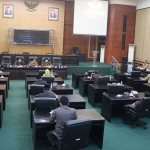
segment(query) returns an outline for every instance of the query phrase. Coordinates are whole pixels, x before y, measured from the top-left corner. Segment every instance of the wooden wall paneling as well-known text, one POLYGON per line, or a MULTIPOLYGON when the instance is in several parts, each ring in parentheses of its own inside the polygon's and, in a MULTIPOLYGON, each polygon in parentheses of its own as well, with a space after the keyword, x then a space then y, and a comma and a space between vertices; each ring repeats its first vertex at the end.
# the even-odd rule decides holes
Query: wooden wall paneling
POLYGON ((128 45, 132 43, 133 43, 134 39, 135 21, 135 19, 136 7, 134 6, 123 5, 117 4, 111 4, 109 5, 110 11, 109 9, 108 26, 108 34, 106 38, 105 47, 106 45, 105 57, 105 61, 106 63, 110 63, 111 61, 111 57, 114 56, 118 61, 122 61, 122 56, 127 56, 128 54, 128 45), (126 32, 122 32, 123 24, 123 16, 126 15, 127 15, 127 21, 126 28, 126 32), (122 34, 125 34, 126 36, 125 46, 125 50, 121 50, 122 36, 122 34), (112 12, 113 14, 113 15, 111 14, 112 12), (114 18, 114 23, 113 21, 114 18))

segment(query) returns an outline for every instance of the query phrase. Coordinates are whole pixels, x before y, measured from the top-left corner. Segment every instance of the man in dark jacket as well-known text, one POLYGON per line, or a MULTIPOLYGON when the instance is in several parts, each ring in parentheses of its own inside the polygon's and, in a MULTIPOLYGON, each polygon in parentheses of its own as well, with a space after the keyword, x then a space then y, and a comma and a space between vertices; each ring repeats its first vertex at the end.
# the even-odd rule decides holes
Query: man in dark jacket
POLYGON ((36 95, 36 97, 43 97, 56 98, 57 104, 58 107, 59 105, 59 101, 56 94, 50 90, 50 85, 46 84, 43 89, 44 93, 39 93, 41 94, 36 95))

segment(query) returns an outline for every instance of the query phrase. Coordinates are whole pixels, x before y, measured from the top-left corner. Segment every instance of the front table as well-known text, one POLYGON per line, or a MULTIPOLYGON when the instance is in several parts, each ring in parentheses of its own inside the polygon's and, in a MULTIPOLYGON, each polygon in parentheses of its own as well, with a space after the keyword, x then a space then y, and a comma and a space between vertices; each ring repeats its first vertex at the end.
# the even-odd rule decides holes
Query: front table
MULTIPOLYGON (((34 149, 36 149, 37 144, 42 140, 47 138, 46 135, 47 132, 55 129, 55 123, 50 123, 49 120, 49 113, 47 112, 39 112, 33 111, 33 122, 32 135, 33 139, 34 149)), ((96 140, 100 148, 102 149, 103 143, 104 128, 105 120, 95 109, 79 109, 81 110, 76 110, 77 116, 78 119, 89 118, 92 120, 92 125, 90 133, 96 140)))
POLYGON ((142 99, 144 97, 144 93, 139 93, 139 96, 137 97, 128 97, 130 96, 126 97, 124 96, 120 98, 117 98, 116 95, 118 94, 103 94, 102 96, 102 100, 101 115, 109 122, 111 122, 111 119, 113 115, 118 116, 123 116, 124 112, 123 106, 127 104, 130 104, 134 102, 139 99, 142 99))

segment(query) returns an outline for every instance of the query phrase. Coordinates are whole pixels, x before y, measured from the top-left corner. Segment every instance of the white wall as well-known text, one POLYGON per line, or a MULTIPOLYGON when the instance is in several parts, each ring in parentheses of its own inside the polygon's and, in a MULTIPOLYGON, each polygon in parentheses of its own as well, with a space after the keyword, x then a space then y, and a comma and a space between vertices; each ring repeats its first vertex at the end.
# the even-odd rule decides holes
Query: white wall
POLYGON ((137 11, 139 9, 147 8, 150 7, 150 0, 138 0, 137 3, 137 9, 136 7, 137 11))

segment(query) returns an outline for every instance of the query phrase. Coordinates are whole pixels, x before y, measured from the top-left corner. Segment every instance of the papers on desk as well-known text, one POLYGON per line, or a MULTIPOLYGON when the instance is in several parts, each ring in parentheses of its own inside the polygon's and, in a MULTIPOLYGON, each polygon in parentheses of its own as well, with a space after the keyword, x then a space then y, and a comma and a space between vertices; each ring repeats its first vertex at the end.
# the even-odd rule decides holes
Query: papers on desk
POLYGON ((143 77, 139 77, 141 81, 142 80, 147 80, 143 77))
POLYGON ((65 87, 66 85, 67 84, 62 84, 62 87, 65 87))
POLYGON ((116 95, 117 98, 119 98, 123 97, 123 94, 120 94, 116 95))
POLYGON ((17 66, 17 68, 22 68, 24 66, 17 66))
POLYGON ((90 76, 88 76, 87 79, 90 79, 90 76))

